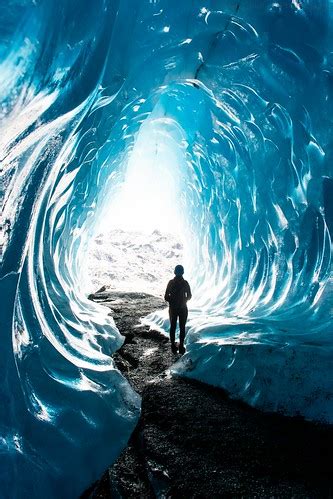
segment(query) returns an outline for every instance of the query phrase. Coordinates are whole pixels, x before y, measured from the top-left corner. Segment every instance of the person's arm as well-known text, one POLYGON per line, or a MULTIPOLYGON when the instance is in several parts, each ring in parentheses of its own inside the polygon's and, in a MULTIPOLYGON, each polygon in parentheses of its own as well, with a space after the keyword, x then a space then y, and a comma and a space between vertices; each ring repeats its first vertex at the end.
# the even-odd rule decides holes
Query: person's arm
POLYGON ((169 282, 166 289, 164 298, 165 300, 165 301, 169 302, 170 292, 171 285, 171 281, 169 281, 169 282))
POLYGON ((191 299, 192 297, 190 286, 188 282, 186 280, 186 285, 187 283, 186 289, 187 301, 191 299))

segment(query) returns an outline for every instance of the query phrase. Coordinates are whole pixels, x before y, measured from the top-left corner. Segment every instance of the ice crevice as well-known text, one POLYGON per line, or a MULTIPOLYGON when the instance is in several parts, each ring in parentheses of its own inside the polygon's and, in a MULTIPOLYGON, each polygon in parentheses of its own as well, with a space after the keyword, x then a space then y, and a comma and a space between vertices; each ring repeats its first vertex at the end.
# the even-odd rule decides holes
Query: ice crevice
MULTIPOLYGON (((173 371, 225 388, 232 395, 260 408, 333 423, 332 333, 332 232, 333 228, 331 2, 256 2, 208 1, 195 7, 194 2, 107 0, 93 2, 32 2, 24 0, 1 7, 6 26, 0 38, 2 220, 1 245, 2 347, 0 353, 1 394, 0 421, 0 480, 8 496, 15 481, 18 497, 56 497, 60 487, 65 498, 77 495, 111 463, 125 445, 139 417, 140 399, 114 367, 112 357, 123 341, 107 309, 87 299, 87 256, 90 243, 107 220, 130 223, 134 218, 143 225, 172 223, 182 235, 187 276, 194 290, 187 335, 187 353, 173 371), (145 214, 154 214, 153 223, 145 214)), ((157 311, 147 319, 155 327, 167 330, 166 314, 157 311)))

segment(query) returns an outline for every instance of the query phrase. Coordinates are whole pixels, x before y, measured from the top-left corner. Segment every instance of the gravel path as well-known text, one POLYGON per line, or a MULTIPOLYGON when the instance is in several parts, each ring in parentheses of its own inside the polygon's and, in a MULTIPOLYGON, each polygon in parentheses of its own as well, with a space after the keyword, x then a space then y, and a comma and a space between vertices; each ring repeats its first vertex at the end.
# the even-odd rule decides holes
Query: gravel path
POLYGON ((139 319, 150 312, 166 305, 161 299, 142 293, 111 293, 101 292, 91 296, 94 300, 109 306, 118 328, 125 337, 125 344, 115 355, 116 365, 142 397, 142 415, 128 445, 116 462, 91 489, 84 494, 83 498, 229 498, 236 497, 251 498, 333 498, 333 467, 332 462, 333 428, 306 422, 300 419, 262 413, 242 403, 232 400, 221 390, 190 380, 170 376, 167 369, 178 358, 171 353, 170 345, 164 336, 143 326, 138 327, 139 319))

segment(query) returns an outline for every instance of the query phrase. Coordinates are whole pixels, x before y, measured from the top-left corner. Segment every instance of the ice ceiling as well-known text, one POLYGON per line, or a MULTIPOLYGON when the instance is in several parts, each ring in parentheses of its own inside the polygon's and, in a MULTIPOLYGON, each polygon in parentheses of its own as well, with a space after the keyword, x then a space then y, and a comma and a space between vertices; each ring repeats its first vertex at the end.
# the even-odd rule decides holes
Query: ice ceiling
MULTIPOLYGON (((151 198, 138 220, 161 201, 164 221, 173 220, 184 234, 188 277, 195 292, 188 334, 188 353, 173 371, 224 387, 234 396, 265 409, 333 422, 331 241, 333 227, 332 106, 333 77, 332 0, 270 1, 87 0, 14 0, 0 3, 1 176, 2 216, 0 395, 0 480, 5 497, 19 497, 72 497, 80 494, 122 450, 139 416, 140 400, 112 364, 112 354, 123 342, 107 310, 87 300, 83 287, 87 244, 107 217, 116 198, 123 214, 121 191, 142 198, 150 185, 151 198), (151 188, 154 177, 159 186, 155 198, 151 188), (169 205, 170 217, 164 215, 169 205)), ((155 324, 165 328, 163 314, 150 317, 155 324)))

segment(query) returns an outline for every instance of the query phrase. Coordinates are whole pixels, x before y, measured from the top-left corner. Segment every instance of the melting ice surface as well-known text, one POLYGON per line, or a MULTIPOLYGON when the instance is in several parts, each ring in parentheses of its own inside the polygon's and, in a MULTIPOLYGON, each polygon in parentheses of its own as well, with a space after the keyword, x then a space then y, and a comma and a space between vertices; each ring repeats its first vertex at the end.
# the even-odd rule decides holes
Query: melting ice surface
MULTIPOLYGON (((128 170, 137 164, 136 178, 145 178, 144 162, 135 160, 139 144, 147 157, 153 139, 159 152, 155 167, 161 178, 167 178, 173 219, 177 219, 184 236, 187 274, 194 292, 187 339, 188 354, 174 370, 225 388, 232 394, 258 407, 333 422, 332 313, 333 150, 332 135, 333 95, 332 22, 333 8, 331 0, 271 1, 110 0, 80 1, 13 0, 0 2, 1 187, 2 213, 0 396, 0 480, 2 497, 76 497, 104 471, 125 445, 138 419, 140 400, 113 365, 112 354, 123 342, 107 310, 87 300, 84 286, 88 243, 111 212, 110 207, 125 186, 128 170)), ((161 327, 167 327, 163 315, 155 314, 149 319, 161 327)), ((144 196, 144 182, 139 181, 137 196, 144 196)))

